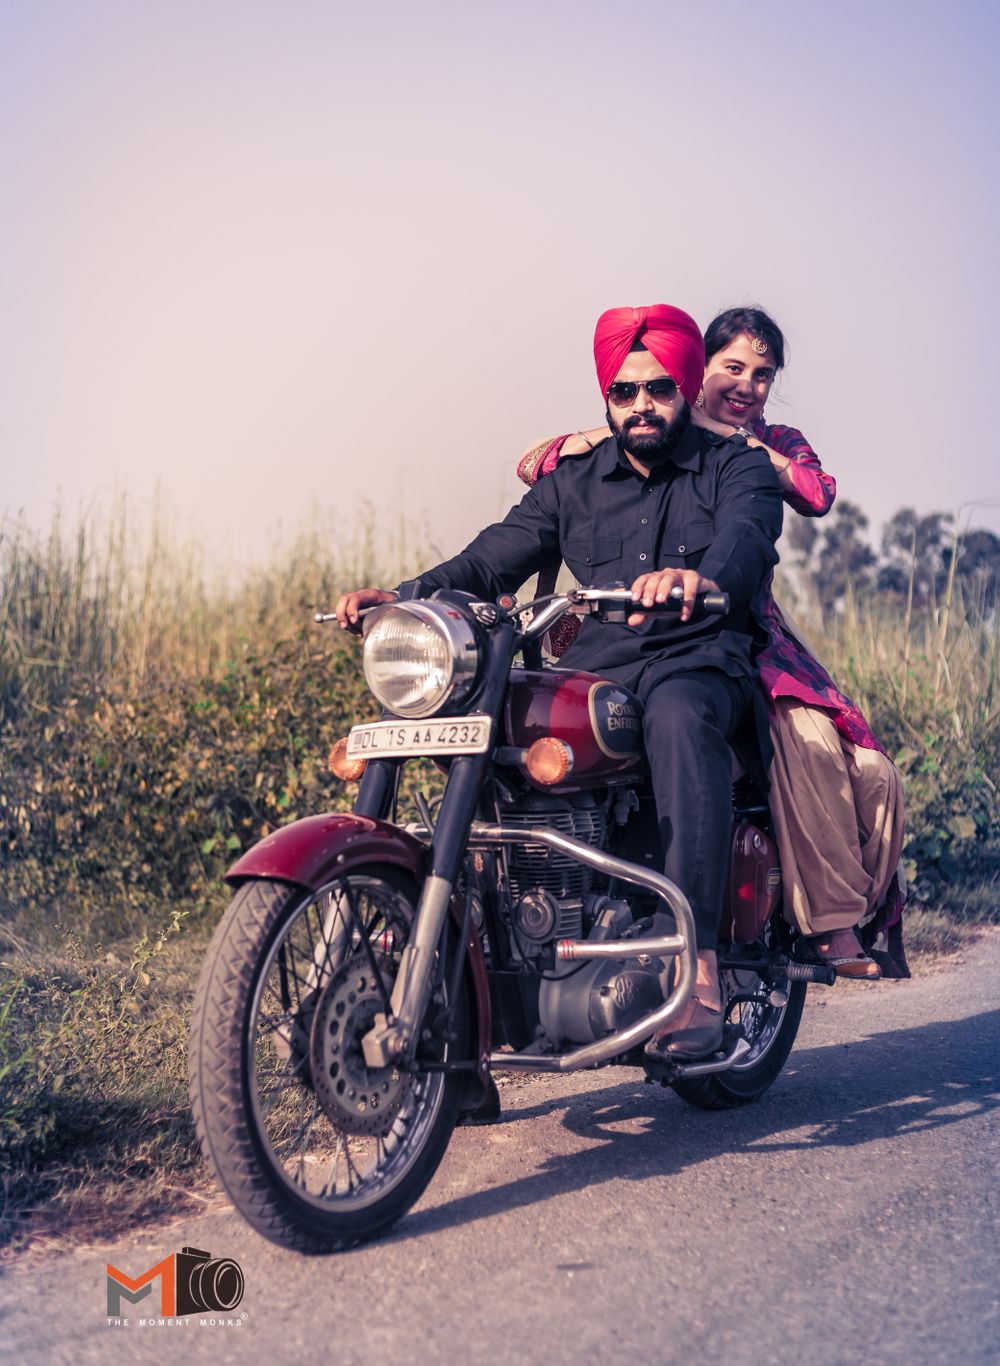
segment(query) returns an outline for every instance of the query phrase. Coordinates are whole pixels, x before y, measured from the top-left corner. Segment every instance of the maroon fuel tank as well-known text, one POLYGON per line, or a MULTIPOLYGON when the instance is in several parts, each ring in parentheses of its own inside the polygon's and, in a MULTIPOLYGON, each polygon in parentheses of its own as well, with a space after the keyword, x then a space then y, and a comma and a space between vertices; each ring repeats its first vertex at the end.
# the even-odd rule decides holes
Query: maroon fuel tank
POLYGON ((548 791, 577 791, 597 787, 640 768, 643 762, 642 737, 642 704, 626 688, 590 673, 556 669, 540 671, 513 669, 503 716, 507 744, 526 749, 537 739, 550 735, 566 742, 573 752, 575 766, 564 782, 544 789, 548 791))

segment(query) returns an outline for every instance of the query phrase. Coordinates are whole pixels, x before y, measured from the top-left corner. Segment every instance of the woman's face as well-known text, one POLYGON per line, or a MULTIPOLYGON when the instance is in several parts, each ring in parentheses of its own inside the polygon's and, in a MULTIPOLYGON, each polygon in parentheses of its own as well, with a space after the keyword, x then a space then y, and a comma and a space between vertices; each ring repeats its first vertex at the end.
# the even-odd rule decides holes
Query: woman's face
POLYGON ((761 355, 753 346, 751 337, 741 334, 711 357, 706 367, 703 386, 705 411, 713 420, 738 426, 747 426, 762 413, 776 374, 775 362, 770 348, 761 355))

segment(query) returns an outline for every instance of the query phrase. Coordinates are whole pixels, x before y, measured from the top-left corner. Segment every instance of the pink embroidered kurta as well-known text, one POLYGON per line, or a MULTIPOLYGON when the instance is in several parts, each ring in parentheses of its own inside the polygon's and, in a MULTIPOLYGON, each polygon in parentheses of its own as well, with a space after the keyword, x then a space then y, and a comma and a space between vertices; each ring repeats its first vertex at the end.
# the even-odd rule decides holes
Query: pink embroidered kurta
MULTIPOLYGON (((761 683, 770 698, 789 697, 828 711, 842 736, 858 745, 885 752, 856 704, 838 689, 827 672, 791 631, 773 596, 771 574, 763 587, 755 606, 767 632, 767 643, 757 660, 761 683)), ((836 481, 822 467, 818 458, 800 431, 792 427, 766 424, 758 420, 752 427, 755 436, 766 445, 792 461, 786 473, 793 483, 792 489, 783 489, 785 501, 795 511, 805 516, 820 517, 828 512, 836 496, 836 481)))

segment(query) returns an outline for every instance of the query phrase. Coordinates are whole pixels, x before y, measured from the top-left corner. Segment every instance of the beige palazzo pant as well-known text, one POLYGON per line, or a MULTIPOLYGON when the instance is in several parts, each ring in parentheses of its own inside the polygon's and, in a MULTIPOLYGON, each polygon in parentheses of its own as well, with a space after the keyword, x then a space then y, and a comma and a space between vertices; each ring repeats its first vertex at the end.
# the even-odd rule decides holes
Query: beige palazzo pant
POLYGON ((842 736, 826 712, 789 698, 778 698, 771 702, 771 736, 774 748, 769 801, 782 867, 785 915, 804 934, 819 934, 856 926, 867 919, 884 899, 899 862, 904 832, 903 782, 891 761, 878 751, 853 744, 842 736))

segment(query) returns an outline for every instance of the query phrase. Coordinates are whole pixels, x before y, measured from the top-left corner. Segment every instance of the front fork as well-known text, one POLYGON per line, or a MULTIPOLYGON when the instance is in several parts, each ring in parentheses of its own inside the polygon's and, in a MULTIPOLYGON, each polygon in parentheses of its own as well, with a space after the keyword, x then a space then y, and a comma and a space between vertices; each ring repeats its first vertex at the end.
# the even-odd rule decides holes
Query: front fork
MULTIPOLYGON (((378 1013, 371 1029, 361 1041, 366 1065, 374 1070, 395 1062, 412 1060, 419 1038, 419 1032, 431 993, 438 952, 442 948, 449 907, 466 852, 471 824, 476 814, 481 786, 492 757, 489 749, 482 754, 459 756, 452 759, 443 800, 432 836, 429 871, 422 888, 409 941, 403 950, 387 1013, 378 1013)), ((497 718, 506 687, 515 640, 513 628, 505 623, 491 632, 485 684, 476 711, 497 718)), ((369 804, 388 801, 394 784, 387 763, 382 774, 365 774, 356 809, 362 815, 384 814, 367 809, 369 804)), ((464 939, 458 950, 464 952, 464 939)))
POLYGON ((366 1064, 374 1070, 395 1061, 412 1059, 432 987, 435 966, 454 888, 458 878, 489 754, 455 757, 432 840, 429 872, 423 883, 409 940, 403 950, 387 1013, 377 1013, 372 1029, 363 1037, 362 1048, 366 1064))

